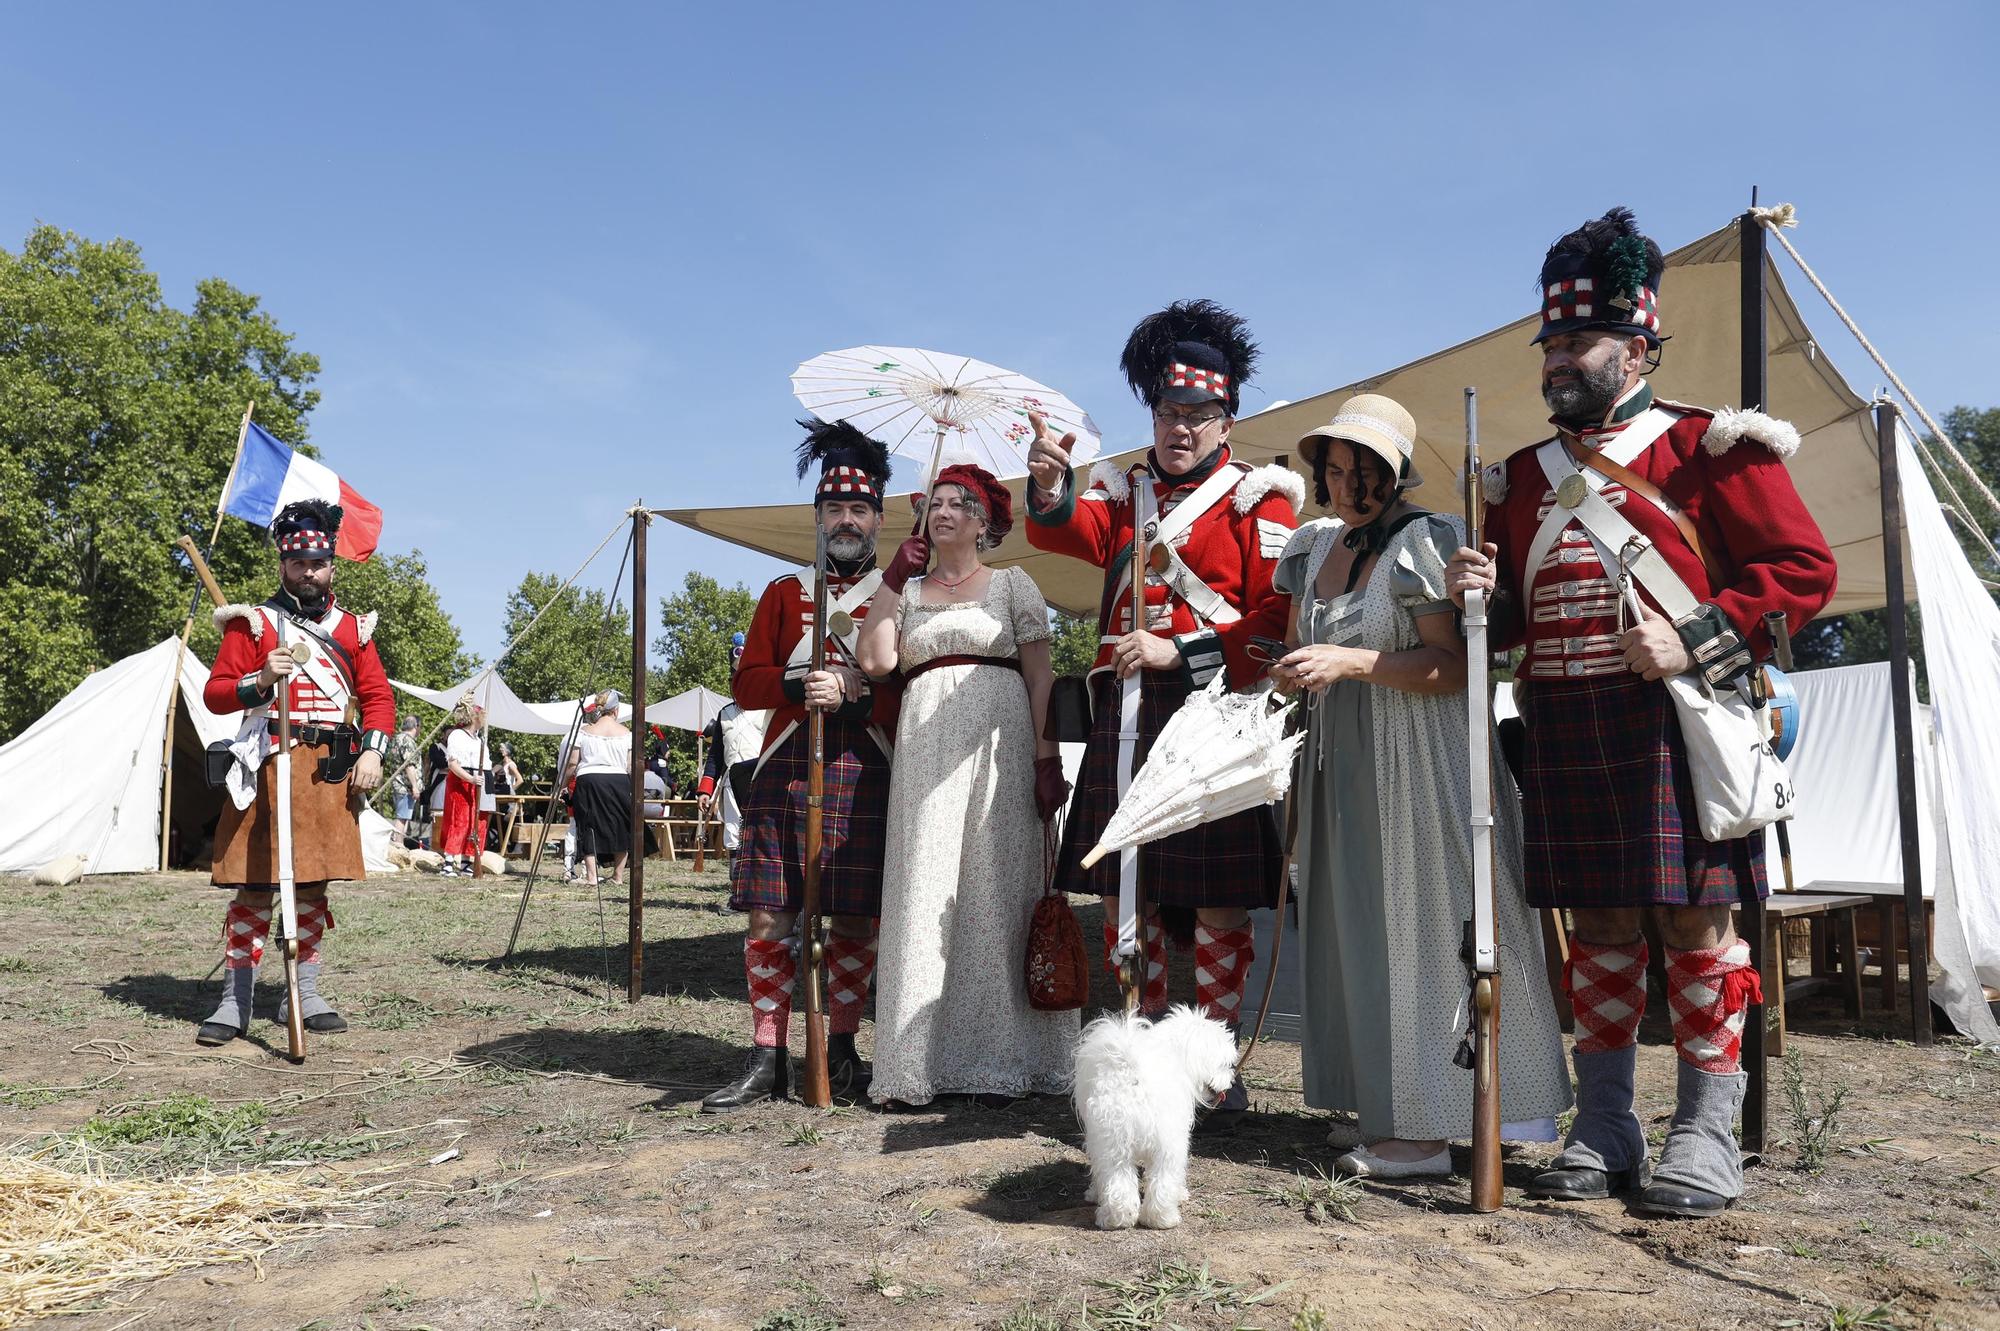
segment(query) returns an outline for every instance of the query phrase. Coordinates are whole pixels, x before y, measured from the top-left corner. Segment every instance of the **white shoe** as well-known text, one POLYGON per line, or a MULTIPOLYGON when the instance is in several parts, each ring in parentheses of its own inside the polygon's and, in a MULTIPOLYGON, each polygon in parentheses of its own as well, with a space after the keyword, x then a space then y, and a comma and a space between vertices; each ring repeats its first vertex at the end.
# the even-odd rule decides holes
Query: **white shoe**
POLYGON ((1429 1157, 1412 1161, 1387 1159, 1376 1155, 1366 1145, 1355 1147, 1338 1157, 1334 1163, 1336 1173, 1348 1177, 1386 1179, 1429 1177, 1448 1177, 1452 1172, 1450 1149, 1446 1147, 1429 1157))

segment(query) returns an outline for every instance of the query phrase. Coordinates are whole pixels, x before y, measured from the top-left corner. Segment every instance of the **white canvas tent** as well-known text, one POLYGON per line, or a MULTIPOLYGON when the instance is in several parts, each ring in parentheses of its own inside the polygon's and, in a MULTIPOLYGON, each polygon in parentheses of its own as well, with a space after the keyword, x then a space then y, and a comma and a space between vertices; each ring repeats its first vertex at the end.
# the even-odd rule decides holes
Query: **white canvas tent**
POLYGON ((646 715, 649 724, 701 732, 732 699, 697 685, 661 702, 649 702, 646 715))
MULTIPOLYGON (((1949 611, 1924 615, 1923 630, 1937 723, 1940 788, 1956 901, 1939 900, 1939 959, 1949 972, 1943 992, 1977 996, 1977 982, 2000 986, 2000 767, 1989 756, 2000 751, 2000 617, 1951 536, 1910 438, 1899 445, 1907 590, 1912 601, 1941 601, 1949 611)), ((1539 397, 1532 314, 1403 366, 1386 369, 1239 420, 1231 438, 1236 457, 1253 463, 1279 460, 1304 474, 1294 456, 1299 436, 1330 419, 1345 398, 1361 390, 1389 394, 1411 410, 1419 426, 1415 464, 1429 480, 1416 501, 1441 512, 1462 510, 1463 388, 1479 388, 1482 455, 1490 462, 1548 436, 1547 411, 1539 397)), ((1829 616, 1885 605, 1880 467, 1871 405, 1835 369, 1768 256, 1764 259, 1766 409, 1793 422, 1803 441, 1788 469, 1838 560, 1838 588, 1829 616)), ((1660 397, 1717 407, 1742 404, 1742 241, 1737 221, 1668 254, 1663 290, 1671 339, 1653 383, 1660 397)), ((739 545, 805 564, 814 546, 811 505, 788 505, 677 510, 663 516, 739 545)), ((994 563, 1026 567, 1053 606, 1094 615, 1102 583, 1096 569, 1031 550, 1021 522, 995 554, 994 563)), ((1990 1016, 1942 999, 1962 1028, 1997 1035, 1990 1016)), ((1111 459, 1122 466, 1138 456, 1129 450, 1111 459)), ((1019 504, 1024 479, 1009 483, 1019 504)))
POLYGON ((527 703, 517 697, 496 671, 487 669, 460 684, 440 689, 428 689, 392 679, 391 684, 402 692, 448 712, 469 694, 476 703, 486 710, 488 727, 520 733, 554 735, 567 735, 577 704, 573 701, 538 704, 527 703))
POLYGON ((184 846, 192 845, 220 808, 220 797, 207 789, 202 773, 202 753, 208 743, 234 737, 236 717, 210 714, 200 696, 209 669, 174 636, 87 677, 30 728, 0 750, 0 872, 30 873, 63 855, 83 854, 87 874, 157 871, 160 867, 161 763, 169 698, 177 679, 181 697, 175 710, 173 819, 184 846))

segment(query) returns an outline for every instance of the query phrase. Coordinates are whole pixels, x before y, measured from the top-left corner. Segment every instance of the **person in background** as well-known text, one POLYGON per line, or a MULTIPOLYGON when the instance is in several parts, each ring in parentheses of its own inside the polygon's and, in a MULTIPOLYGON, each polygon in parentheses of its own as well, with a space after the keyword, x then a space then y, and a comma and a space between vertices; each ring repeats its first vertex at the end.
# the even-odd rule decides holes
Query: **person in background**
MULTIPOLYGON (((704 815, 720 819, 724 851, 733 854, 739 847, 742 821, 741 808, 770 717, 769 710, 746 710, 732 698, 718 713, 707 729, 704 763, 696 793, 704 815)), ((730 654, 732 681, 744 655, 746 635, 739 631, 732 635, 730 654)))
POLYGON ((611 883, 618 883, 629 855, 632 812, 631 785, 632 733, 618 717, 623 700, 617 690, 605 690, 593 699, 568 761, 576 783, 573 801, 578 837, 578 852, 587 885, 598 885, 601 862, 611 862, 611 883))
POLYGON ((485 709, 465 698, 454 707, 444 745, 446 773, 438 850, 446 857, 438 872, 443 876, 472 876, 472 860, 484 849, 486 817, 481 807, 486 787, 485 709))
POLYGON ((412 714, 403 717, 398 732, 390 744, 387 767, 391 773, 390 790, 393 803, 393 823, 398 840, 407 839, 416 820, 423 785, 421 769, 422 752, 417 733, 420 727, 419 717, 412 714))

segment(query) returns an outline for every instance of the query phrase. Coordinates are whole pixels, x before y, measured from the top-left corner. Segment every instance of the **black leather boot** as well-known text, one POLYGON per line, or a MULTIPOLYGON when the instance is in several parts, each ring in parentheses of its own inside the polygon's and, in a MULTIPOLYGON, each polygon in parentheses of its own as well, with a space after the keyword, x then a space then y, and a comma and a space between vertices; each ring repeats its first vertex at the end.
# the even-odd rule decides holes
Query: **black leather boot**
POLYGON ((701 1106, 703 1112, 728 1112, 786 1095, 789 1087, 789 1056, 785 1048, 753 1046, 745 1063, 742 1075, 734 1082, 712 1093, 703 1100, 701 1106))
POLYGON ((850 1033, 834 1033, 829 1036, 827 1049, 829 1081, 834 1099, 857 1100, 865 1097, 872 1080, 872 1069, 861 1058, 855 1045, 855 1036, 850 1033))

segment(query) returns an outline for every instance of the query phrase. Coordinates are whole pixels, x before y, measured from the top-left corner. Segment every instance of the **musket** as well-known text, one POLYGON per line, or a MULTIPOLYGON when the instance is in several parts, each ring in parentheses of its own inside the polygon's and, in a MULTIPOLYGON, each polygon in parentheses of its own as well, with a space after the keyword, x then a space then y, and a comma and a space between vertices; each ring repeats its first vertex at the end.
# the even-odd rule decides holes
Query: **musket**
MULTIPOLYGON (((287 992, 287 1028, 289 1055, 294 1063, 305 1060, 305 1043, 302 1007, 299 996, 297 938, 297 911, 291 838, 290 679, 280 678, 276 692, 279 723, 279 744, 275 757, 277 849, 282 944, 287 992)), ((183 535, 175 543, 189 559, 197 578, 218 608, 228 603, 210 568, 190 537, 183 535)), ((311 656, 311 646, 301 641, 284 649, 281 642, 273 651, 286 650, 297 664, 311 656)))
MULTIPOLYGON (((1501 1115, 1499 1077, 1500 977, 1497 939, 1493 796, 1488 681, 1487 601, 1483 591, 1466 591, 1464 613, 1468 665, 1467 694, 1468 739, 1471 780, 1470 827, 1473 868, 1473 916, 1468 925, 1468 961, 1472 974, 1473 1037, 1471 1054, 1474 1086, 1470 1181, 1471 1207, 1476 1213, 1497 1211, 1504 1202, 1500 1146, 1501 1115)), ((1464 503, 1468 548, 1480 550, 1480 460, 1478 455, 1476 388, 1465 388, 1466 454, 1464 476, 1464 503)))
MULTIPOLYGON (((1134 937, 1132 950, 1119 961, 1118 974, 1127 1014, 1139 1012, 1146 978, 1145 934, 1147 927, 1147 906, 1144 888, 1142 851, 1136 847, 1127 852, 1133 856, 1134 937)), ((1130 571, 1132 632, 1146 632, 1148 625, 1145 589, 1150 566, 1150 552, 1146 524, 1141 520, 1140 485, 1151 485, 1150 475, 1142 463, 1127 474, 1132 500, 1133 544, 1130 571)), ((1136 729, 1143 705, 1143 670, 1136 668, 1128 683, 1132 693, 1130 728, 1136 729)), ((1136 752, 1132 765, 1137 766, 1136 752)))
MULTIPOLYGON (((298 919, 293 856, 291 806, 291 730, 289 714, 290 678, 280 678, 276 689, 279 724, 278 746, 272 760, 276 762, 276 844, 283 959, 287 994, 287 1034, 290 1059, 296 1063, 305 1059, 305 1039, 299 983, 298 919)), ((283 648, 297 665, 310 657, 312 648, 303 641, 283 648)))
MULTIPOLYGON (((809 1107, 828 1108, 832 1103, 822 982, 823 953, 819 923, 825 777, 825 711, 807 707, 807 730, 809 753, 808 790, 804 843, 803 885, 799 926, 801 942, 800 960, 804 984, 805 1054, 801 1101, 809 1107)), ((811 637, 811 668, 814 673, 825 672, 828 604, 826 536, 823 529, 817 529, 811 637)))

